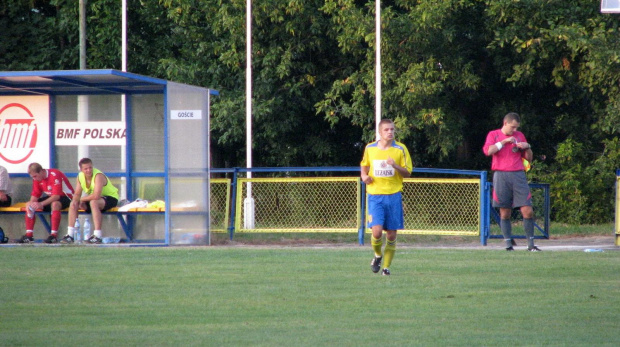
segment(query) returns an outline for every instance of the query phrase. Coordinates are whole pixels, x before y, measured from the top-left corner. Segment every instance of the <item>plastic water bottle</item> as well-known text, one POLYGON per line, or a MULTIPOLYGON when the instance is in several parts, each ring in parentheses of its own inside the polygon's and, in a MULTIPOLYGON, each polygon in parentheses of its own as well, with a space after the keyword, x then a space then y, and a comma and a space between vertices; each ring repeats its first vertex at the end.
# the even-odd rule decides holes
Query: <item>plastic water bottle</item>
POLYGON ((83 240, 86 241, 90 238, 91 234, 91 226, 88 218, 85 218, 83 229, 83 240))
POLYGON ((27 209, 27 214, 28 218, 33 218, 35 213, 35 210, 30 204, 27 209))
POLYGON ((102 243, 106 244, 119 243, 120 243, 121 238, 119 237, 105 237, 102 239, 102 243))
POLYGON ((584 249, 584 252, 604 252, 603 249, 593 248, 587 248, 589 249, 584 249))
POLYGON ((74 241, 77 243, 81 243, 82 239, 81 238, 81 234, 79 218, 76 218, 76 220, 74 226, 74 241))

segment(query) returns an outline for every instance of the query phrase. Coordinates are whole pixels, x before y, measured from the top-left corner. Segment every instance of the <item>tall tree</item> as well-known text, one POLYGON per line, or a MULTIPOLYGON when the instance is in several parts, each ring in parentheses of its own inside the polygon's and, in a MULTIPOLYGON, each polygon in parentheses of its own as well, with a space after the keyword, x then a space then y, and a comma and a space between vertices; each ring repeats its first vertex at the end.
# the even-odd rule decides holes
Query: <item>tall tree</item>
POLYGON ((535 144, 539 144, 537 151, 546 156, 548 163, 540 163, 541 170, 534 171, 534 178, 551 183, 554 218, 577 223, 606 221, 612 216, 614 168, 620 167, 620 149, 618 138, 620 127, 620 39, 618 33, 619 17, 599 13, 599 5, 589 1, 502 1, 486 1, 489 33, 492 38, 489 45, 495 69, 505 83, 503 90, 514 94, 512 100, 505 103, 524 114, 526 120, 521 124, 528 129, 535 144))
MULTIPOLYGON (((320 1, 273 0, 253 3, 253 102, 254 166, 356 165, 359 160, 357 153, 352 156, 340 150, 342 146, 352 147, 359 139, 359 131, 345 125, 333 128, 315 116, 313 105, 321 99, 332 80, 331 76, 341 60, 334 42, 326 40, 325 33, 330 25, 329 18, 319 10, 320 1)), ((215 141, 214 146, 221 159, 219 165, 241 165, 245 146, 245 0, 229 1, 164 1, 168 15, 176 26, 173 35, 176 49, 180 54, 161 59, 160 69, 171 79, 207 85, 219 90, 221 95, 213 107, 212 137, 215 141)))
POLYGON ((64 5, 64 1, 34 0, 6 0, 0 3, 0 69, 7 70, 42 70, 70 68, 75 67, 78 61, 77 50, 78 35, 77 26, 72 27, 69 20, 73 9, 64 5))
MULTIPOLYGON (((467 105, 474 99, 482 81, 477 71, 480 60, 484 58, 481 15, 483 8, 480 3, 471 1, 418 1, 384 1, 382 13, 382 58, 383 108, 385 116, 394 119, 399 131, 399 138, 410 146, 418 165, 431 166, 452 164, 460 149, 468 148, 467 138, 462 131, 469 117, 478 115, 467 105)), ((331 0, 325 2, 323 9, 332 16, 332 28, 343 53, 356 63, 351 68, 342 72, 340 78, 333 83, 331 89, 317 107, 333 125, 344 119, 350 119, 352 123, 365 129, 364 139, 368 141, 374 137, 375 63, 374 2, 363 2, 348 0, 331 0)))

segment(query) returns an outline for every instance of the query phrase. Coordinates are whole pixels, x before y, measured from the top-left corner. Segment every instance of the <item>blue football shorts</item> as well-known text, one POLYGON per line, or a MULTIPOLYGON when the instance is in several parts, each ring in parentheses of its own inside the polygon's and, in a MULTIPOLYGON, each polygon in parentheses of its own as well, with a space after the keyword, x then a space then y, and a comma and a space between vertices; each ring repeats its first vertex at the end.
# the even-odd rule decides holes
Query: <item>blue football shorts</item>
POLYGON ((398 230, 404 228, 404 218, 402 202, 402 192, 389 195, 374 195, 368 194, 368 227, 371 228, 376 225, 382 225, 384 230, 398 230))

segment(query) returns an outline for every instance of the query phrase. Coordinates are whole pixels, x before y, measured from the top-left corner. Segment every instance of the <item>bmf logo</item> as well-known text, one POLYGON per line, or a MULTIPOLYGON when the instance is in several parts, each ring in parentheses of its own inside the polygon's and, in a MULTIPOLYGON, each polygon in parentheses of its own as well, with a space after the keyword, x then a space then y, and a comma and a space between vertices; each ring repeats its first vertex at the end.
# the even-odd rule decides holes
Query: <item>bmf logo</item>
POLYGON ((37 125, 33 115, 28 108, 18 103, 9 103, 0 110, 0 158, 11 164, 19 164, 25 162, 32 154, 37 143, 37 125))

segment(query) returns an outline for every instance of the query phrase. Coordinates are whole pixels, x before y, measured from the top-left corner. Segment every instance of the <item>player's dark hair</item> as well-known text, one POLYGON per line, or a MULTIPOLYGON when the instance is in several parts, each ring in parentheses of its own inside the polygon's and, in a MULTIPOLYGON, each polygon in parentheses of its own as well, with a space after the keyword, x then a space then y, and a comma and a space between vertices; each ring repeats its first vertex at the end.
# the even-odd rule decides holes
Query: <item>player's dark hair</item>
POLYGON ((381 120, 378 125, 379 129, 383 124, 393 124, 394 122, 390 119, 385 118, 381 120))
POLYGON ((79 161, 78 166, 81 170, 81 166, 84 164, 92 164, 92 160, 89 158, 83 158, 79 161))
POLYGON ((516 121, 519 123, 521 122, 519 114, 515 112, 511 112, 505 115, 503 120, 506 122, 509 122, 516 121))
POLYGON ((28 173, 40 173, 43 169, 41 165, 38 163, 34 162, 30 164, 29 163, 28 169, 28 173))

